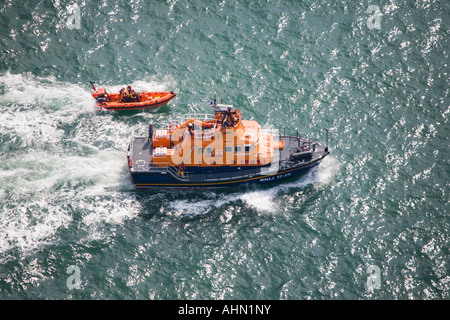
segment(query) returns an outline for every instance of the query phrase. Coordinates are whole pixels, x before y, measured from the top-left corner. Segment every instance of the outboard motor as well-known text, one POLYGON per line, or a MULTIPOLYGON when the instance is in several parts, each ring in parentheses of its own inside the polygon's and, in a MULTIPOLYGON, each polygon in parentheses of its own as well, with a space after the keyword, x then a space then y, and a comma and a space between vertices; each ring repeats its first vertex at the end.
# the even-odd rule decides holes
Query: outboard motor
POLYGON ((96 100, 101 103, 103 102, 107 102, 108 100, 106 90, 103 88, 99 88, 97 92, 96 100))

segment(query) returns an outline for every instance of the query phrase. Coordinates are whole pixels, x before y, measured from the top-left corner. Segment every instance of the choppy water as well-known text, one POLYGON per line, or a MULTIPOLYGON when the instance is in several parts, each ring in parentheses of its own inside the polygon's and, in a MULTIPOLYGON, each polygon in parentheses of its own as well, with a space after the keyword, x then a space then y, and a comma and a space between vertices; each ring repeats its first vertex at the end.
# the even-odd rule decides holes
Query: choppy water
POLYGON ((1 1, 0 6, 0 299, 397 299, 448 299, 450 294, 449 222, 449 31, 450 3, 443 1, 194 1, 39 1, 1 1), (215 91, 226 102, 241 108, 246 118, 325 141, 325 128, 329 128, 331 153, 318 169, 285 184, 261 188, 243 188, 220 191, 134 191, 127 169, 126 149, 130 136, 144 134, 149 123, 157 124, 187 112, 210 112, 209 101, 215 91), (176 90, 178 97, 155 113, 148 111, 124 114, 95 110, 88 81, 93 80, 113 90, 131 82, 137 89, 176 90), (80 26, 70 29, 65 23, 74 12, 67 8, 76 3, 80 10, 80 26), (70 265, 79 268, 80 289, 70 289, 72 270, 70 265), (373 4, 380 10, 379 29, 367 20, 376 13, 367 9, 373 4), (370 280, 370 268, 376 271, 370 280))

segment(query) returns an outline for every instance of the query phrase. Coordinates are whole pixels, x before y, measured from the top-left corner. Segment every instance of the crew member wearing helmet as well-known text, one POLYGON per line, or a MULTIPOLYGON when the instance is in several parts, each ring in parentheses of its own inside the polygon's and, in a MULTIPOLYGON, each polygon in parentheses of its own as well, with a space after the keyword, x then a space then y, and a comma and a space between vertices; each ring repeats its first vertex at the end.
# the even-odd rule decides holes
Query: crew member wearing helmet
POLYGON ((125 95, 124 88, 121 88, 119 92, 119 97, 118 102, 124 102, 125 95))
POLYGON ((128 84, 127 91, 129 98, 130 101, 135 101, 137 99, 137 95, 135 91, 131 88, 131 85, 129 85, 128 84))

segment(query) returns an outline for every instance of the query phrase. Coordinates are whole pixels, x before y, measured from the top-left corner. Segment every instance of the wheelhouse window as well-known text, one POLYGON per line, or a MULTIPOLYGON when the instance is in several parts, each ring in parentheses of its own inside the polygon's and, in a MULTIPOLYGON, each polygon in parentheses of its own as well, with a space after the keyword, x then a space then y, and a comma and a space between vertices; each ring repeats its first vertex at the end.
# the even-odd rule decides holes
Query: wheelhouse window
POLYGON ((244 148, 245 153, 246 152, 250 152, 252 148, 252 146, 250 145, 245 145, 244 148))
POLYGON ((235 146, 235 152, 238 153, 242 151, 242 146, 235 146))
POLYGON ((233 147, 231 146, 225 146, 225 152, 228 153, 232 152, 233 151, 233 147))

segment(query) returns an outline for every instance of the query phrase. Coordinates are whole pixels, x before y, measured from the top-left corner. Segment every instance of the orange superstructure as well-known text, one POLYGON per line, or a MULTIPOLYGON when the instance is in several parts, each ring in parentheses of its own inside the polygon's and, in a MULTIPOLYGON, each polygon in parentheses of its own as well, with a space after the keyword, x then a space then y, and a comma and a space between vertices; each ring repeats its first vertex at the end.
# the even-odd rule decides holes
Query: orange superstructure
POLYGON ((214 119, 200 120, 194 117, 187 117, 183 123, 171 123, 167 129, 161 129, 154 132, 152 142, 153 146, 152 161, 153 166, 171 166, 197 167, 234 166, 238 167, 253 166, 262 166, 270 164, 274 159, 274 149, 281 150, 285 144, 274 141, 273 135, 264 133, 257 121, 243 120, 239 109, 235 109, 231 106, 218 104, 215 108, 214 119))
POLYGON ((295 177, 318 165, 329 153, 328 147, 310 139, 285 134, 280 135, 277 129, 263 128, 256 121, 243 119, 240 109, 236 109, 230 105, 216 104, 216 99, 211 103, 214 110, 214 116, 206 115, 184 115, 179 119, 162 128, 153 130, 153 125, 148 126, 149 137, 136 136, 132 138, 127 151, 128 165, 132 179, 137 188, 217 188, 232 187, 247 184, 269 184, 295 177))

